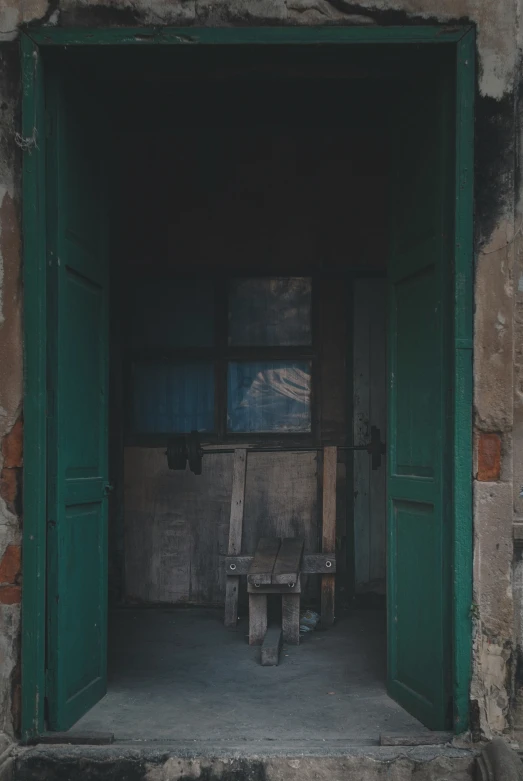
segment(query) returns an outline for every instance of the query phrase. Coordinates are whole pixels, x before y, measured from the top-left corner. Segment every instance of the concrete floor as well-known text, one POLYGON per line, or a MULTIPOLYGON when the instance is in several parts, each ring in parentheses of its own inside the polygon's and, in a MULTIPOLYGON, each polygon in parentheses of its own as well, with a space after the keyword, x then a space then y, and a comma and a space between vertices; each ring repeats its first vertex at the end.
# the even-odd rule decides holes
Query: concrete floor
POLYGON ((70 732, 109 731, 120 741, 206 742, 221 745, 267 745, 303 743, 334 745, 338 743, 367 744, 377 742, 381 733, 419 734, 428 731, 387 696, 385 685, 385 617, 381 610, 363 609, 347 612, 330 631, 316 631, 305 636, 299 647, 284 647, 279 667, 261 667, 258 661, 260 649, 246 645, 247 620, 243 617, 236 632, 224 630, 221 611, 202 609, 128 609, 115 612, 111 618, 108 694, 70 732))

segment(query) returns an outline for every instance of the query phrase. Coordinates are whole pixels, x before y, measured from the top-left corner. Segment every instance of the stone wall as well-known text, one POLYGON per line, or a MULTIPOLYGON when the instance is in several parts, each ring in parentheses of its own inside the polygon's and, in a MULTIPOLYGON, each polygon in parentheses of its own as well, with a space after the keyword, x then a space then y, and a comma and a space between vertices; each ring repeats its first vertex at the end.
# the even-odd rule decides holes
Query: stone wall
MULTIPOLYGON (((3 0, 0 9, 0 334, 0 437, 2 441, 0 507, 0 730, 15 730, 18 678, 20 575, 18 561, 21 529, 19 497, 22 378, 20 292, 20 158, 14 137, 19 125, 19 76, 17 62, 17 30, 21 24, 42 23, 65 25, 254 25, 393 24, 470 22, 476 26, 478 38, 478 79, 476 141, 475 410, 475 440, 481 456, 475 465, 474 537, 475 541, 474 592, 475 640, 472 697, 475 726, 487 735, 503 730, 508 724, 509 709, 516 671, 517 646, 523 643, 516 631, 521 622, 514 619, 514 557, 512 537, 512 522, 523 519, 523 209, 518 161, 521 141, 519 118, 521 29, 519 0, 360 0, 357 4, 346 0, 71 0, 3 0)), ((519 618, 522 609, 518 601, 516 613, 519 618)))

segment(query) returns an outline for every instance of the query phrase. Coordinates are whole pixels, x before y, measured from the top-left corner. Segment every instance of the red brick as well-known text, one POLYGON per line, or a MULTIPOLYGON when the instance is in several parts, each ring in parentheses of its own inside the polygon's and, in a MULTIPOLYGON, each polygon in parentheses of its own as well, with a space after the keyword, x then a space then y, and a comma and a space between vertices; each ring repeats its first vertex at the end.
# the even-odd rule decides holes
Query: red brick
POLYGON ((0 604, 7 605, 19 604, 21 601, 21 586, 0 586, 0 604))
POLYGON ((2 444, 3 466, 5 468, 21 467, 23 458, 23 424, 20 417, 14 425, 10 432, 4 437, 2 444))
POLYGON ((11 468, 5 468, 1 470, 0 477, 0 495, 7 504, 15 504, 18 494, 19 487, 18 482, 18 472, 19 470, 11 468))
POLYGON ((499 434, 493 433, 480 433, 478 443, 478 466, 477 479, 480 481, 499 481, 501 473, 501 438, 499 434))
POLYGON ((12 545, 8 545, 0 562, 0 584, 15 584, 20 575, 21 569, 21 550, 20 546, 12 545))

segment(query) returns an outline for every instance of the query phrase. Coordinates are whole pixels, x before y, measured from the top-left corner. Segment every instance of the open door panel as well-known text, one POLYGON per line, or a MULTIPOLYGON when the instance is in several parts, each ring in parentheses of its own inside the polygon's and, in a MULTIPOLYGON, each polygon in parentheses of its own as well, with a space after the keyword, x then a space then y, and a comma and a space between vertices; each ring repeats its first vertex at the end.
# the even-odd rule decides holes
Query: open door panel
POLYGON ((49 484, 47 514, 48 585, 47 606, 47 699, 48 727, 53 730, 66 730, 100 699, 106 691, 107 567, 107 502, 108 480, 107 438, 108 396, 108 281, 102 156, 92 115, 64 80, 55 74, 50 78, 47 99, 49 126, 47 168, 49 179, 47 199, 49 298, 48 345, 49 366, 48 455, 49 484))
POLYGON ((405 86, 390 115, 392 131, 391 240, 388 304, 389 314, 388 487, 388 686, 390 695, 431 729, 444 729, 452 723, 449 587, 449 548, 450 498, 447 462, 449 431, 449 301, 451 262, 452 167, 450 122, 452 102, 451 81, 443 70, 405 86))

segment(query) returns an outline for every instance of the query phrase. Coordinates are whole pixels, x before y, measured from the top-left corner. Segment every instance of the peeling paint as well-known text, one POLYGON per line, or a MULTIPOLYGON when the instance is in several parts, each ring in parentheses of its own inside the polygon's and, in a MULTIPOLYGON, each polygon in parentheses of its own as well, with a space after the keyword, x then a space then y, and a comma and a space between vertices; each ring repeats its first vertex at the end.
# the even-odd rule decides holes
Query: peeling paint
POLYGON ((464 20, 477 25, 480 73, 479 84, 480 94, 499 100, 514 87, 518 57, 515 36, 518 8, 516 0, 492 3, 483 0, 362 0, 356 3, 348 0, 179 0, 175 3, 170 0, 76 0, 24 0, 4 0, 0 21, 0 29, 6 37, 12 36, 19 24, 40 22, 56 24, 60 17, 72 25, 92 9, 93 15, 100 9, 112 10, 116 13, 130 12, 131 20, 127 24, 139 23, 148 25, 211 24, 259 19, 262 23, 321 24, 336 22, 356 24, 426 22, 453 23, 464 20))

